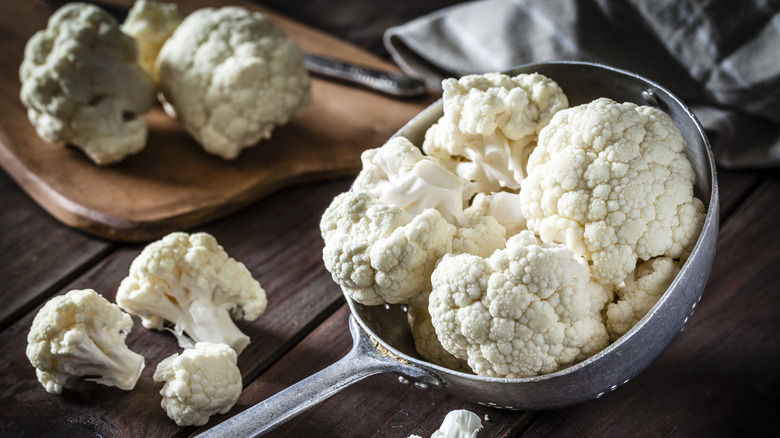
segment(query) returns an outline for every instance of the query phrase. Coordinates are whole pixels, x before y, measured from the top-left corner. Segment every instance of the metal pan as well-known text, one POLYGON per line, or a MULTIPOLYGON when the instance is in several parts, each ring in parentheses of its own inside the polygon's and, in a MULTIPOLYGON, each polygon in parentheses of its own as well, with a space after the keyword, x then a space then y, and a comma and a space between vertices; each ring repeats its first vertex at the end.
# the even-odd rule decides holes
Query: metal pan
MULTIPOLYGON (((558 408, 596 398, 626 383, 649 365, 672 341, 683 328, 699 301, 711 270, 718 231, 719 206, 715 163, 706 135, 693 114, 681 101, 660 85, 629 72, 597 64, 574 62, 553 62, 526 65, 510 70, 510 74, 538 72, 557 81, 567 95, 572 107, 600 97, 656 106, 668 113, 680 129, 688 145, 688 156, 697 175, 695 193, 707 207, 707 217, 701 234, 691 255, 670 287, 648 314, 625 335, 591 358, 558 372, 529 378, 488 378, 451 370, 423 361, 416 352, 403 308, 399 306, 362 306, 346 297, 351 313, 349 325, 354 341, 353 349, 335 364, 210 429, 202 436, 259 436, 353 383, 371 375, 389 372, 422 387, 440 388, 460 398, 496 408, 531 410, 558 408)), ((395 134, 404 136, 421 145, 425 130, 442 115, 442 105, 440 101, 430 106, 395 134)))

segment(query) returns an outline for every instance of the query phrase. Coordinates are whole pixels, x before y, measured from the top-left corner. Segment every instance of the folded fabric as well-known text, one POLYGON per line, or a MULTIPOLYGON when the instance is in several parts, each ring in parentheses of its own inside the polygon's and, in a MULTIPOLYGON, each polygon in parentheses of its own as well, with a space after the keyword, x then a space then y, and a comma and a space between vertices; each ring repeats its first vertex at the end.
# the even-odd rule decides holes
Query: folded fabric
POLYGON ((502 71, 518 65, 553 60, 578 60, 598 62, 635 72, 659 83, 675 93, 694 110, 708 134, 719 165, 732 168, 759 168, 780 166, 780 2, 773 0, 712 0, 705 2, 694 0, 483 0, 453 6, 387 30, 384 36, 385 45, 395 61, 409 75, 424 79, 431 89, 440 89, 442 78, 492 71, 502 71))

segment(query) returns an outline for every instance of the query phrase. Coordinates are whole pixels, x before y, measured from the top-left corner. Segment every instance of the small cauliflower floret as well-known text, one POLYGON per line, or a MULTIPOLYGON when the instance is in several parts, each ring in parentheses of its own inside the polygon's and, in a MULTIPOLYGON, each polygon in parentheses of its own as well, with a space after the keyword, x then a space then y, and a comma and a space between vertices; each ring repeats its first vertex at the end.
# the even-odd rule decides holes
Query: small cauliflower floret
POLYGON ((305 108, 311 100, 311 88, 310 79, 304 66, 303 55, 297 44, 264 15, 238 7, 201 8, 187 16, 160 50, 157 60, 160 87, 166 103, 166 110, 174 112, 185 128, 207 152, 228 159, 235 159, 242 150, 270 137, 274 128, 286 123, 305 108))
POLYGON ((488 73, 481 75, 468 75, 457 80, 448 78, 442 82, 444 115, 426 133, 423 149, 427 154, 438 159, 446 166, 473 183, 468 194, 498 191, 502 189, 517 190, 525 174, 525 163, 536 143, 536 138, 542 127, 546 125, 554 113, 568 106, 568 99, 558 85, 551 79, 539 74, 520 74, 513 77, 498 73, 488 73))
POLYGON ((452 242, 452 253, 457 254, 466 253, 486 257, 490 255, 496 250, 504 247, 507 239, 505 229, 493 216, 475 216, 471 218, 471 222, 461 227, 458 227, 452 242))
POLYGON ((161 3, 144 0, 137 0, 129 11, 126 20, 120 25, 123 32, 135 38, 139 46, 140 56, 139 62, 144 69, 154 78, 155 82, 159 81, 158 75, 155 69, 155 62, 158 54, 163 45, 182 21, 182 17, 175 3, 161 3))
POLYGON ((48 142, 72 144, 83 150, 92 161, 100 165, 115 163, 145 148, 148 131, 142 115, 154 104, 154 82, 138 63, 138 47, 133 38, 123 33, 114 19, 98 7, 82 3, 70 3, 57 10, 50 18, 46 29, 38 32, 28 41, 20 68, 21 100, 28 111, 28 117, 40 137, 48 142))
POLYGON ((505 249, 497 251, 487 259, 472 255, 446 255, 432 273, 432 291, 429 297, 429 310, 434 328, 444 348, 458 358, 467 360, 469 365, 478 375, 494 377, 526 377, 553 372, 588 358, 608 345, 609 338, 600 313, 611 297, 611 291, 592 281, 587 263, 562 245, 542 243, 527 229, 509 239, 505 249))
POLYGON ((27 339, 28 343, 26 353, 36 372, 39 381, 49 393, 60 394, 69 376, 89 376, 86 380, 109 386, 114 386, 124 390, 134 389, 144 366, 144 357, 128 349, 125 340, 133 325, 132 318, 92 289, 71 291, 48 301, 35 316, 27 339))
POLYGON ((528 228, 538 233, 543 241, 563 243, 576 254, 592 262, 593 276, 604 285, 618 285, 633 271, 638 259, 645 260, 659 256, 686 259, 700 232, 705 216, 704 204, 692 194, 695 174, 685 154, 686 145, 679 130, 669 116, 659 109, 601 98, 587 104, 558 112, 540 134, 537 147, 529 158, 528 175, 522 182, 521 197, 523 212, 528 222, 528 228))
POLYGON ((464 188, 468 181, 459 177, 441 165, 436 161, 424 156, 420 150, 405 137, 393 137, 380 148, 366 150, 361 156, 362 168, 353 185, 353 190, 368 192, 381 202, 397 205, 407 211, 413 216, 420 214, 427 208, 434 208, 449 222, 455 224, 463 222, 464 188))
POLYGON ((325 245, 323 249, 323 259, 325 266, 334 279, 352 299, 365 305, 376 305, 384 303, 408 303, 429 289, 430 275, 438 259, 452 250, 452 240, 457 228, 448 223, 437 210, 427 209, 413 218, 404 210, 396 205, 382 203, 368 193, 351 191, 337 195, 323 214, 320 224, 320 229, 325 245))
POLYGON ((415 346, 416 351, 420 354, 423 359, 434 364, 454 370, 459 371, 469 372, 470 370, 465 360, 458 359, 443 348, 433 327, 427 307, 409 306, 407 316, 415 346))
POLYGON ((206 424, 212 415, 227 413, 234 405, 238 399, 242 390, 242 378, 237 363, 237 353, 227 345, 204 342, 198 342, 191 348, 187 348, 180 354, 175 354, 161 361, 158 365, 153 377, 154 381, 165 383, 160 393, 163 397, 161 404, 168 416, 180 426, 194 425, 199 426, 206 424))
POLYGON ((671 284, 682 267, 674 260, 667 257, 660 257, 649 260, 638 265, 632 274, 627 277, 624 283, 619 286, 616 291, 619 298, 616 302, 609 304, 606 309, 606 326, 612 342, 630 330, 635 324, 640 321, 658 301, 671 284))
POLYGON ((491 216, 500 224, 505 228, 506 235, 510 237, 527 228, 527 222, 523 214, 521 199, 518 193, 500 191, 492 193, 479 193, 475 195, 469 207, 464 210, 465 215, 473 220, 480 217, 487 216, 491 216))
POLYGON ((129 274, 120 284, 116 298, 117 304, 129 313, 140 316, 144 327, 162 331, 169 322, 181 346, 185 347, 193 344, 184 334, 196 342, 212 342, 229 344, 239 355, 250 342, 250 338, 238 329, 232 318, 253 321, 264 312, 267 302, 265 291, 242 263, 230 257, 214 237, 206 233, 194 233, 174 232, 155 242, 149 244, 131 264, 129 274))

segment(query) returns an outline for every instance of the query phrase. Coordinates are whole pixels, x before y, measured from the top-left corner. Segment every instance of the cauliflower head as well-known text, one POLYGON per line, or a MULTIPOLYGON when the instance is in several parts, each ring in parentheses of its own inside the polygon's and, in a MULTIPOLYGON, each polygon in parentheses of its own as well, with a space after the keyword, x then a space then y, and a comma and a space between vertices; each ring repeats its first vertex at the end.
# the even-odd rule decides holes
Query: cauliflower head
POLYGON ((434 364, 458 371, 469 372, 470 370, 465 360, 459 359, 454 356, 443 348, 435 331, 431 321, 431 316, 426 307, 409 306, 407 314, 407 319, 410 327, 416 350, 421 356, 425 360, 434 364))
POLYGON ((172 330, 183 347, 192 344, 184 334, 196 342, 224 343, 234 348, 239 355, 250 342, 250 338, 238 329, 232 318, 253 321, 263 313, 267 305, 266 293, 244 264, 230 257, 214 237, 207 233, 194 233, 174 232, 146 246, 131 264, 129 274, 120 284, 116 298, 117 304, 124 310, 141 318, 144 327, 161 330, 168 324, 172 324, 172 330))
POLYGON ((127 17, 120 27, 125 34, 132 36, 138 43, 140 54, 139 62, 146 72, 152 76, 155 82, 159 82, 159 77, 155 69, 155 62, 158 54, 163 45, 176 29, 183 19, 175 3, 161 3, 145 0, 137 0, 129 11, 127 17))
POLYGON ((488 73, 480 75, 468 75, 458 79, 446 79, 442 82, 444 115, 426 132, 423 149, 429 155, 440 159, 443 164, 473 183, 470 192, 491 192, 503 189, 517 190, 526 173, 524 165, 535 144, 538 133, 549 121, 554 113, 568 106, 568 99, 556 82, 545 76, 537 74, 520 74, 514 77, 498 73, 488 73))
POLYGON ((160 392, 163 397, 161 404, 168 416, 180 426, 194 425, 199 426, 206 424, 211 416, 218 413, 226 413, 234 406, 242 390, 242 378, 237 363, 237 354, 232 348, 224 344, 198 342, 191 348, 187 348, 180 354, 175 354, 163 360, 159 363, 153 376, 155 382, 166 382, 160 392))
POLYGON ((243 149, 270 137, 275 127, 286 123, 311 101, 311 88, 310 79, 304 66, 303 55, 297 44, 264 15, 238 7, 229 6, 216 9, 206 8, 200 9, 187 16, 159 51, 156 65, 162 93, 167 104, 166 109, 174 112, 185 128, 207 152, 228 159, 235 159, 243 149))
POLYGON ((47 28, 38 32, 28 41, 20 68, 21 100, 28 111, 28 117, 40 137, 48 142, 72 144, 79 148, 96 164, 105 165, 117 162, 145 148, 148 131, 143 115, 154 103, 154 82, 138 63, 138 48, 134 39, 122 32, 114 19, 98 7, 82 3, 70 3, 57 10, 49 19, 47 28))
POLYGON ((376 305, 384 303, 407 303, 430 289, 430 275, 437 261, 452 249, 452 240, 457 228, 448 223, 436 209, 427 209, 413 218, 404 210, 396 205, 382 203, 366 192, 349 191, 336 196, 321 218, 320 229, 324 241, 323 258, 325 266, 335 280, 354 301, 367 305, 376 305))
POLYGON ((536 232, 544 242, 562 242, 575 253, 592 262, 593 277, 604 284, 615 285, 620 283, 633 271, 638 259, 645 260, 659 256, 685 258, 690 252, 700 232, 705 216, 704 204, 692 194, 695 174, 685 154, 686 145, 679 130, 667 114, 656 108, 628 103, 617 103, 605 97, 586 104, 558 112, 540 133, 538 144, 528 161, 528 176, 523 180, 520 195, 524 214, 528 222, 528 228, 536 232))
POLYGON ((90 376, 86 380, 109 386, 114 386, 124 390, 130 390, 134 388, 144 367, 144 358, 127 347, 124 341, 132 328, 133 322, 130 316, 91 289, 71 291, 48 301, 35 316, 27 340, 26 356, 35 368, 38 380, 50 394, 60 394, 69 376, 90 376))
POLYGON ((601 314, 602 309, 611 298, 612 292, 592 280, 587 263, 560 244, 542 242, 531 232, 526 230, 508 239, 505 249, 496 251, 488 259, 468 254, 444 256, 431 276, 432 288, 429 298, 429 308, 432 324, 443 347, 457 358, 465 360, 477 375, 494 377, 527 377, 552 372, 588 358, 608 345, 609 339, 601 314))
POLYGON ((606 306, 606 326, 612 342, 627 332, 647 314, 669 287, 681 269, 679 263, 669 257, 657 257, 639 264, 636 268, 616 290, 618 300, 606 306))
POLYGON ((381 147, 364 151, 361 156, 362 169, 353 183, 353 190, 368 192, 381 202, 398 205, 415 217, 428 208, 435 208, 448 222, 456 224, 464 221, 463 211, 464 205, 464 195, 463 190, 468 181, 451 172, 436 161, 424 156, 419 148, 404 137, 399 136, 390 139, 381 147))

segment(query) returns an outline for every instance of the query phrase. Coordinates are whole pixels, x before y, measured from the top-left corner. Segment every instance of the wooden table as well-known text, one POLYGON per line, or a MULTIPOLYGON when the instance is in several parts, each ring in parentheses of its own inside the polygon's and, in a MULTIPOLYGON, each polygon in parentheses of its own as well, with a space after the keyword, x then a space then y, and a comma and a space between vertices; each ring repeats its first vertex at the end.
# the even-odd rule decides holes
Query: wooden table
MULTIPOLYGON (((459 400, 439 391, 401 384, 395 375, 379 375, 364 379, 270 433, 276 437, 408 437, 411 433, 429 437, 450 409, 469 409, 484 419, 479 437, 596 436, 768 436, 780 434, 780 341, 780 226, 780 179, 776 172, 729 171, 720 168, 718 177, 721 190, 721 228, 713 270, 702 300, 685 329, 653 365, 623 387, 592 401, 566 408, 542 412, 501 411, 459 400)), ((171 334, 146 330, 137 322, 127 341, 131 348, 145 356, 147 365, 135 390, 128 392, 71 379, 60 397, 45 393, 25 355, 26 336, 35 313, 46 299, 75 288, 94 288, 113 301, 117 287, 142 244, 115 244, 65 227, 36 205, 4 172, 0 171, 0 299, 0 352, 0 436, 112 437, 186 437, 203 429, 177 427, 160 408, 159 385, 151 380, 156 362, 179 350, 171 334)), ((238 359, 246 388, 230 414, 212 417, 211 426, 335 362, 351 348, 344 297, 322 265, 318 224, 320 215, 335 195, 349 188, 351 177, 321 183, 295 186, 277 192, 228 217, 196 229, 214 234, 231 256, 243 261, 268 292, 269 306, 265 314, 253 323, 238 323, 253 341, 238 359)), ((396 14, 384 15, 364 6, 365 20, 326 13, 326 1, 310 1, 311 8, 297 9, 278 1, 271 4, 309 24, 340 35, 384 56, 377 38, 385 28, 446 4, 443 0, 405 8, 387 0, 383 6, 396 14)))

